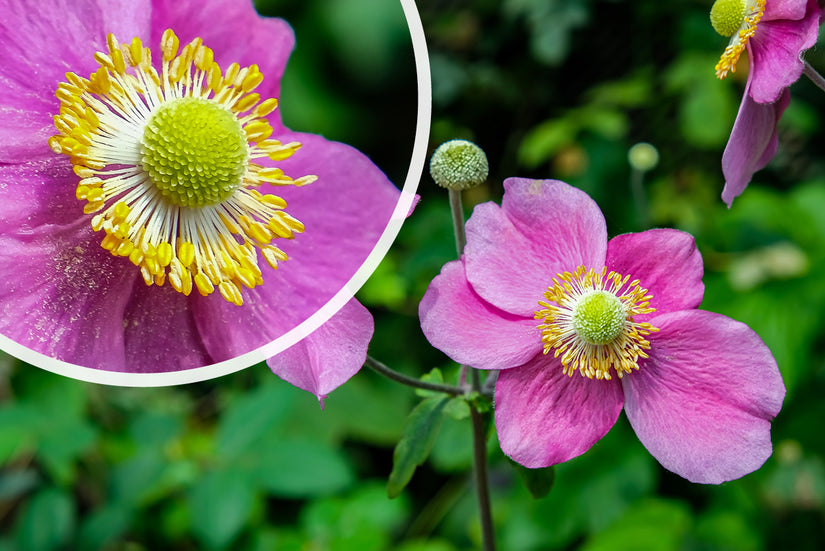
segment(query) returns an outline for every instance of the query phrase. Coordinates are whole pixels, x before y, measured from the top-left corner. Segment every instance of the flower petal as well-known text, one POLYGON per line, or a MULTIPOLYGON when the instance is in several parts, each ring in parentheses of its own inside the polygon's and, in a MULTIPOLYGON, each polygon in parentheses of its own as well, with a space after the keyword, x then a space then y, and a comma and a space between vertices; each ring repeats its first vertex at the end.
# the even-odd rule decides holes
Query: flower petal
POLYGON ((623 399, 621 386, 618 380, 591 380, 576 373, 571 377, 563 374, 560 362, 551 355, 538 354, 533 360, 518 368, 502 371, 496 384, 495 399, 495 422, 502 451, 520 464, 530 468, 545 467, 566 461, 583 453, 606 434, 615 423, 622 408, 623 399))
POLYGON ((651 320, 661 331, 650 336, 650 357, 640 365, 640 370, 623 378, 626 413, 638 437, 649 451, 664 467, 693 482, 716 484, 741 477, 759 468, 771 454, 770 421, 780 410, 785 390, 777 365, 769 350, 755 333, 744 324, 715 313, 694 310, 665 314, 651 320))
POLYGON ((790 92, 785 88, 776 103, 758 103, 752 99, 746 88, 729 140, 722 157, 722 169, 726 182, 722 194, 722 199, 730 207, 734 199, 744 191, 755 172, 765 167, 775 154, 778 147, 777 125, 790 100, 790 92))
POLYGON ((477 295, 467 281, 462 261, 453 261, 446 264, 430 284, 419 306, 422 331, 432 345, 445 353, 456 362, 480 369, 505 369, 521 365, 542 351, 541 334, 534 319, 515 316, 492 306, 477 295))
POLYGON ((65 80, 65 73, 69 70, 86 77, 96 66, 93 56, 96 50, 106 50, 106 33, 147 34, 150 10, 147 2, 126 0, 78 0, 69 4, 56 0, 45 0, 38 2, 36 8, 24 0, 9 0, 3 3, 3 16, 0 22, 0 48, 5 58, 0 67, 0 132, 4 136, 0 146, 0 162, 13 163, 35 156, 51 155, 47 139, 56 132, 51 117, 59 111, 59 102, 55 96, 58 83, 65 80))
POLYGON ((639 233, 619 235, 609 241, 606 264, 607 268, 631 279, 639 279, 642 287, 646 288, 653 297, 650 306, 656 308, 656 312, 652 314, 636 316, 635 321, 645 321, 652 317, 668 312, 697 308, 702 302, 704 287, 702 282, 703 270, 702 258, 691 235, 677 230, 669 229, 654 229, 639 233))
POLYGON ((324 324, 290 348, 267 360, 267 363, 274 373, 291 384, 315 395, 322 404, 325 397, 352 377, 365 362, 368 344, 373 334, 373 321, 371 313, 354 298, 324 324))
POLYGON ((119 371, 126 370, 123 343, 123 313, 137 274, 136 270, 121 270, 122 259, 116 258, 99 246, 99 236, 94 234, 85 219, 68 226, 44 225, 16 233, 0 231, 0 333, 33 350, 57 359, 86 367, 119 371))
POLYGON ((286 211, 304 224, 307 229, 292 240, 279 239, 274 243, 290 256, 275 272, 262 262, 264 285, 245 291, 244 306, 239 308, 228 303, 219 296, 199 297, 194 301, 197 322, 207 349, 216 362, 232 358, 264 345, 289 331, 314 313, 344 287, 373 250, 390 219, 401 193, 367 157, 350 146, 326 140, 320 136, 290 132, 274 136, 284 142, 299 141, 304 145, 290 158, 275 165, 294 178, 314 173, 319 180, 301 188, 262 186, 258 191, 279 195, 287 201, 286 211))
POLYGON ((820 12, 816 0, 796 1, 797 11, 800 5, 806 7, 805 16, 799 19, 764 20, 758 25, 756 33, 748 43, 750 73, 748 77, 750 95, 757 103, 772 103, 778 99, 783 90, 800 78, 805 63, 800 58, 801 54, 816 43, 818 33, 820 12))
POLYGON ((598 269, 604 265, 607 238, 605 221, 596 203, 584 192, 557 180, 533 180, 518 178, 510 178, 504 182, 505 194, 501 208, 493 203, 478 205, 466 225, 467 243, 465 250, 465 263, 468 279, 476 292, 487 301, 498 308, 523 317, 531 317, 544 297, 544 292, 556 274, 565 271, 573 271, 580 265, 598 269))
MULTIPOLYGON (((264 82, 255 90, 265 99, 271 97, 278 98, 280 94, 280 82, 295 40, 291 27, 283 19, 259 16, 250 0, 211 0, 207 2, 200 0, 154 0, 152 15, 152 45, 159 44, 162 33, 167 28, 173 28, 183 45, 198 37, 202 38, 204 44, 213 50, 215 59, 224 71, 233 61, 245 67, 256 63, 264 77, 264 82)), ((283 128, 280 118, 280 111, 276 110, 266 118, 277 132, 283 128)))

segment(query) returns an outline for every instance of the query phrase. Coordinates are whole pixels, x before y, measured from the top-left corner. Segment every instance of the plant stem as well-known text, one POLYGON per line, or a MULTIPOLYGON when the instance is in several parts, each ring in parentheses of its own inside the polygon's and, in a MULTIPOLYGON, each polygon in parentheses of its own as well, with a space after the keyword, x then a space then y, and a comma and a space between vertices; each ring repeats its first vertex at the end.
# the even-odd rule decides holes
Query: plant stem
POLYGON ((451 209, 457 253, 459 259, 463 253, 466 242, 466 238, 464 222, 464 217, 460 190, 451 190, 449 192, 449 200, 451 209))
POLYGON ((441 392, 455 396, 466 393, 464 389, 454 386, 428 382, 413 378, 395 371, 379 361, 367 355, 365 365, 382 375, 388 378, 405 385, 426 390, 441 392))
MULTIPOLYGON (((490 500, 486 460, 487 456, 487 442, 482 415, 475 407, 471 407, 470 411, 473 435, 473 470, 478 499, 482 534, 482 541, 483 551, 495 551, 495 543, 490 500)), ((471 372, 474 390, 480 391, 480 383, 478 371, 474 369, 471 372)))
MULTIPOLYGON (((483 551, 495 551, 495 543, 490 500, 487 469, 487 442, 482 415, 476 407, 470 407, 473 436, 473 471, 479 506, 483 551)), ((461 190, 451 190, 449 192, 449 199, 453 223, 457 254, 460 260, 466 244, 466 236, 462 203, 461 198, 461 190)), ((461 365, 459 380, 463 386, 468 370, 471 377, 471 389, 480 394, 482 390, 478 370, 469 368, 465 365, 461 365)))
POLYGON ((803 72, 816 86, 825 91, 825 78, 821 75, 805 60, 804 65, 803 72))

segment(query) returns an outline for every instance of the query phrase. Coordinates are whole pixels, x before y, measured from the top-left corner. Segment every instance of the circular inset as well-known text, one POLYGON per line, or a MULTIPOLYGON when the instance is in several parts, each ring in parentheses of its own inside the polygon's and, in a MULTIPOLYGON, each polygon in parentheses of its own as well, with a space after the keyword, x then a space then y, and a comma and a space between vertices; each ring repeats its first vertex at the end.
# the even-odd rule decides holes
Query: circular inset
MULTIPOLYGON (((0 348, 35 366, 80 380, 126 386, 163 386, 204 380, 246 368, 289 348, 315 330, 349 302, 386 253, 412 207, 424 165, 431 113, 429 66, 423 29, 413 0, 399 0, 410 32, 418 89, 418 108, 412 155, 403 188, 399 191, 365 155, 349 146, 285 128, 277 111, 267 116, 269 129, 254 120, 253 104, 279 95, 280 78, 293 44, 292 31, 283 20, 260 17, 242 1, 232 13, 220 13, 222 25, 214 25, 214 11, 207 1, 195 14, 176 6, 151 19, 140 12, 133 19, 121 18, 108 32, 78 40, 77 30, 46 19, 79 20, 59 13, 73 8, 43 9, 43 21, 13 13, 10 16, 31 25, 6 29, 5 44, 16 39, 22 46, 43 35, 43 46, 18 64, 6 63, 5 71, 28 72, 28 79, 16 78, 7 96, 13 112, 23 113, 0 151, 0 247, 5 273, 0 288, 0 348), (273 153, 250 170, 261 177, 250 187, 277 209, 285 201, 290 216, 304 224, 306 231, 260 233, 253 214, 236 213, 238 222, 212 217, 223 229, 214 244, 233 237, 239 248, 229 260, 204 248, 199 252, 223 271, 215 275, 207 269, 185 274, 191 252, 175 229, 192 221, 184 215, 151 218, 156 211, 148 207, 129 222, 151 228, 166 228, 170 247, 139 247, 139 262, 117 248, 127 241, 119 218, 129 216, 123 207, 113 216, 120 194, 93 191, 130 161, 100 166, 97 148, 105 148, 109 138, 86 144, 91 131, 98 138, 114 128, 106 121, 95 128, 97 99, 84 91, 107 93, 93 75, 103 67, 118 89, 132 84, 141 91, 167 79, 201 91, 219 81, 209 74, 214 62, 222 83, 240 91, 234 113, 244 126, 248 139, 266 154, 292 148, 289 155, 273 153), (255 247, 268 247, 271 239, 287 259, 262 268, 256 282, 247 274, 241 249, 255 251, 255 247), (198 285, 171 285, 174 267, 176 277, 197 276, 233 284, 244 296, 235 303, 222 293, 200 294, 198 285), (174 59, 190 43, 193 79, 183 74, 174 59), (135 69, 151 55, 154 62, 147 81, 135 83, 135 69), (169 41, 158 47, 166 27, 180 36, 180 50, 170 54, 169 41), (96 219, 78 200, 82 194, 89 211, 112 208, 113 217, 96 219), (285 175, 318 176, 306 186, 294 186, 285 175), (46 36, 55 29, 64 29, 68 36, 46 36), (79 47, 65 49, 69 35, 79 47), (100 246, 108 238, 111 248, 100 246), (262 85, 254 72, 263 74, 262 85)), ((156 106, 151 99, 143 103, 150 112, 156 106)), ((198 226, 187 235, 198 236, 198 226)))

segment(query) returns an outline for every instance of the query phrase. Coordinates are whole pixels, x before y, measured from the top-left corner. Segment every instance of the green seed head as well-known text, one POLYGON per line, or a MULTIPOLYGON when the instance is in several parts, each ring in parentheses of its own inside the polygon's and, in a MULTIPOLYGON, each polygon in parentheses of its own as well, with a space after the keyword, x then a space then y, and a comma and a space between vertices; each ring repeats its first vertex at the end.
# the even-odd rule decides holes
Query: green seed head
POLYGON ((711 9, 710 18, 713 27, 721 36, 730 37, 735 34, 742 24, 745 16, 746 0, 716 0, 711 9))
POLYGON ((594 291, 581 298, 574 308, 573 319, 573 326, 578 336, 587 343, 598 345, 607 344, 619 336, 624 328, 626 317, 625 309, 621 301, 612 293, 605 291, 594 291))
POLYGON ((152 115, 145 128, 142 142, 141 159, 142 166, 162 195, 171 202, 182 207, 201 207, 217 204, 227 199, 239 186, 246 170, 248 158, 248 145, 246 136, 241 125, 232 113, 215 103, 198 98, 186 97, 163 104, 152 115))
POLYGON ((483 150, 474 143, 464 140, 451 140, 438 147, 431 158, 430 171, 434 181, 441 187, 454 190, 463 190, 475 187, 486 181, 489 171, 488 160, 483 150))
POLYGON ((657 166, 659 159, 659 154, 656 148, 651 144, 644 142, 640 142, 631 147, 628 153, 628 161, 632 168, 639 171, 646 172, 651 170, 657 166))

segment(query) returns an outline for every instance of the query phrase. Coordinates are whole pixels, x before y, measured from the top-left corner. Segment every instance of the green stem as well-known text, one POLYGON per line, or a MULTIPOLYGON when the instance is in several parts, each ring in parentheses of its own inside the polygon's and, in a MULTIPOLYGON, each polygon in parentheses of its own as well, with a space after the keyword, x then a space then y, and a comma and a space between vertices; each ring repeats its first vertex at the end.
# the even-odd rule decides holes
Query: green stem
MULTIPOLYGON (((479 506, 483 551, 495 551, 495 542, 491 510, 487 470, 487 442, 482 415, 475 407, 470 407, 473 436, 473 471, 479 506)), ((463 209, 460 190, 451 190, 448 191, 456 244, 457 255, 461 259, 466 243, 466 236, 463 209)), ((478 370, 474 369, 469 369, 472 390, 481 394, 481 385, 478 370)), ((466 381, 466 375, 469 368, 465 365, 461 365, 459 381, 466 381)))
POLYGON ((464 394, 465 390, 455 386, 426 382, 400 373, 390 368, 374 358, 367 356, 365 365, 382 375, 399 383, 416 388, 444 393, 455 396, 464 394))
MULTIPOLYGON (((483 551, 495 551, 495 542, 492 518, 486 461, 487 457, 487 442, 482 415, 474 406, 470 408, 473 436, 473 470, 478 499, 482 534, 482 543, 483 551)), ((474 390, 480 391, 480 383, 478 371, 474 369, 471 371, 474 390)))

